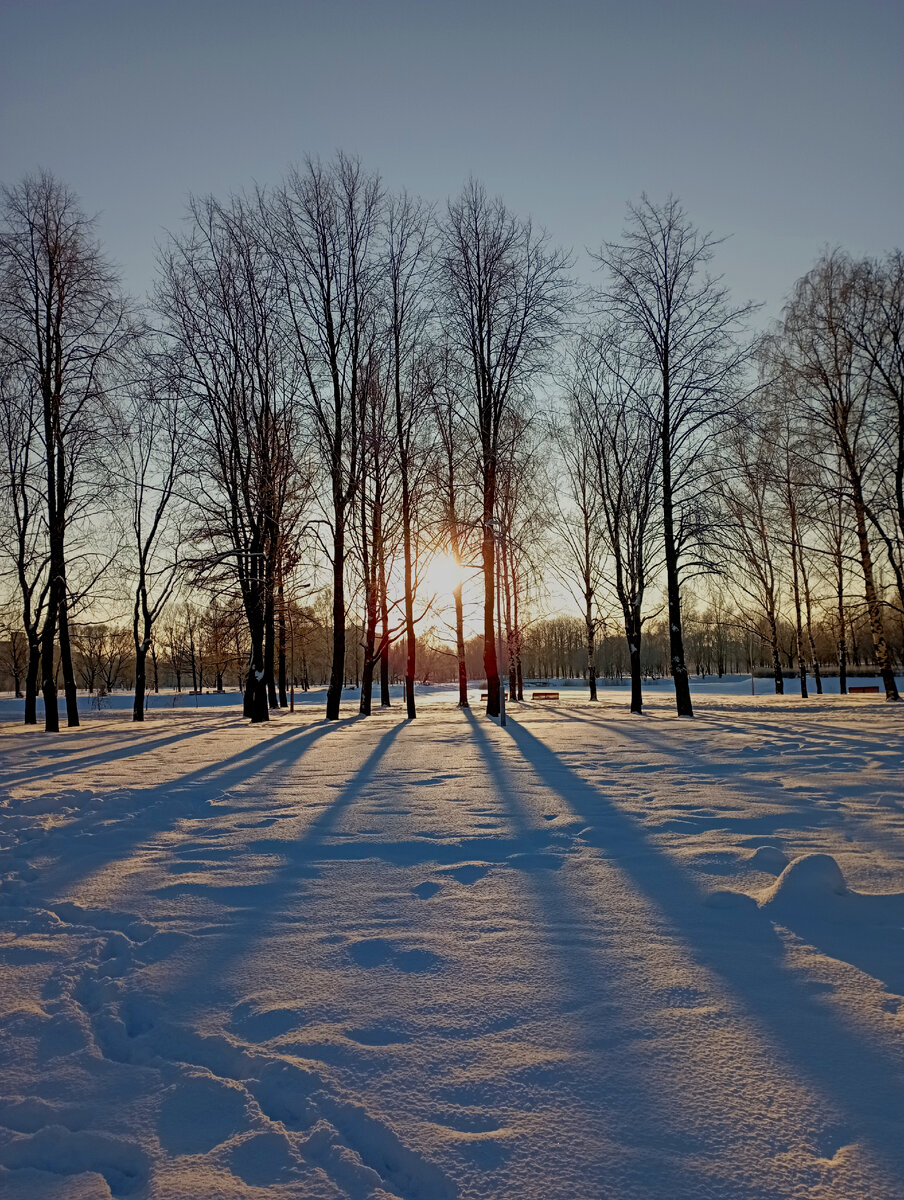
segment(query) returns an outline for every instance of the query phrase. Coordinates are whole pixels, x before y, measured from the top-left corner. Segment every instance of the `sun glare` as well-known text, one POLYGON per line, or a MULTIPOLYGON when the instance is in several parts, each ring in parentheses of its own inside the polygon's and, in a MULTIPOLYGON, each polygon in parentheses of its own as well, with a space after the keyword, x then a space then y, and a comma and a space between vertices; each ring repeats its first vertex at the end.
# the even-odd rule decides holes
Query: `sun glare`
POLYGON ((442 597, 451 597, 454 590, 463 581, 464 573, 461 564, 454 556, 444 553, 438 553, 431 559, 426 571, 426 588, 429 593, 442 597))

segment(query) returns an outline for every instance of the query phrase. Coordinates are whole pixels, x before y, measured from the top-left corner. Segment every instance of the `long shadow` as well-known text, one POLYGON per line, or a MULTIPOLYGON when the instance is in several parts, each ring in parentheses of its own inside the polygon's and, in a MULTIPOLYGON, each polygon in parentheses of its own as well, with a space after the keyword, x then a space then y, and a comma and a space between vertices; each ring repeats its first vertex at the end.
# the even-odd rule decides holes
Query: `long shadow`
MULTIPOLYGON (((817 776, 827 769, 826 753, 817 748, 801 747, 801 739, 808 738, 805 731, 784 728, 772 734, 790 744, 787 750, 771 748, 767 755, 738 755, 735 759, 720 764, 708 762, 698 751, 704 747, 678 749, 663 743, 661 726, 657 729, 642 721, 605 722, 602 716, 584 717, 566 708, 555 707, 555 714, 571 721, 588 724, 639 744, 658 755, 670 760, 681 770, 716 781, 738 795, 740 804, 749 798, 745 785, 753 791, 758 802, 779 806, 784 812, 773 816, 741 817, 727 813, 710 816, 681 814, 682 830, 709 831, 729 828, 735 832, 771 836, 796 830, 820 830, 825 824, 816 818, 827 812, 833 813, 840 802, 848 805, 842 819, 846 829, 862 840, 886 849, 904 850, 904 838, 884 828, 877 831, 866 813, 851 809, 848 802, 862 796, 867 799, 876 790, 873 781, 788 789, 769 775, 769 761, 773 756, 793 754, 794 758, 788 760, 788 769, 817 776), (758 769, 761 777, 748 779, 758 769)), ((612 766, 620 774, 612 781, 623 784, 637 773, 622 760, 612 766)), ((874 751, 868 746, 859 755, 868 757, 874 751)), ((670 762, 658 770, 675 770, 670 762)), ((764 729, 758 721, 755 732, 760 735, 764 729)), ((665 833, 668 826, 657 827, 665 833)))
POLYGON ((891 1046, 883 1053, 826 1008, 813 1002, 798 986, 783 962, 784 947, 769 920, 752 906, 719 911, 705 907, 701 893, 668 855, 653 843, 638 822, 617 808, 606 795, 575 773, 558 756, 520 723, 509 721, 510 736, 541 782, 553 791, 595 831, 592 839, 666 917, 684 944, 699 962, 722 979, 782 1052, 790 1070, 819 1090, 872 1150, 900 1178, 904 1177, 904 1141, 900 1136, 900 1121, 904 1108, 904 1084, 900 1063, 893 1062, 891 1046))
MULTIPOLYGON (((673 1088, 645 1076, 645 1064, 649 1062, 644 1036, 640 1037, 641 1054, 633 1054, 638 1035, 628 996, 619 995, 617 951, 603 940, 592 952, 587 950, 587 938, 562 936, 563 930, 574 931, 591 926, 591 920, 581 912, 553 870, 527 873, 540 914, 540 928, 544 931, 548 958, 556 965, 556 1005, 581 1027, 581 1037, 588 1051, 604 1049, 607 1077, 602 1097, 598 1081, 584 1071, 577 1086, 589 1087, 591 1106, 599 1108, 601 1101, 609 1103, 603 1114, 618 1144, 630 1146, 639 1178, 631 1180, 644 1194, 689 1197, 710 1194, 712 1174, 697 1167, 693 1160, 707 1151, 694 1130, 688 1127, 675 1096, 682 1083, 672 1079, 673 1088)), ((529 841, 532 831, 530 815, 519 799, 520 788, 477 717, 469 711, 465 713, 496 793, 521 840, 529 841)), ((607 1174, 602 1150, 598 1169, 601 1181, 607 1174)), ((587 1185, 596 1187, 600 1180, 591 1180, 587 1185)))
POLYGON ((135 756, 199 736, 217 732, 236 723, 238 719, 234 717, 207 724, 202 728, 190 729, 177 733, 141 740, 138 732, 126 743, 109 750, 79 755, 76 748, 72 757, 59 757, 33 768, 19 770, 18 774, 3 774, 0 778, 2 786, 13 786, 72 773, 76 771, 135 756))
MULTIPOLYGON (((317 873, 318 852, 325 839, 375 775, 385 755, 407 722, 400 720, 383 734, 360 767, 316 817, 306 826, 300 838, 278 842, 279 848, 285 860, 284 865, 260 882, 244 886, 237 892, 229 887, 201 886, 202 891, 215 901, 219 897, 230 902, 232 909, 228 928, 209 940, 206 951, 199 947, 191 959, 190 974, 180 978, 172 977, 169 984, 178 991, 186 989, 190 997, 198 991, 192 980, 200 973, 214 987, 222 980, 228 988, 232 986, 235 961, 245 958, 259 948, 265 939, 277 931, 280 924, 295 913, 297 902, 305 887, 304 880, 317 873)), ((228 872, 232 864, 228 860, 218 862, 218 872, 228 872)), ((317 731, 322 734, 339 728, 333 723, 325 724, 317 731)), ((242 848, 238 847, 235 865, 240 867, 242 848)), ((174 883, 173 894, 185 889, 174 883)))
POLYGON ((128 789, 104 798, 99 807, 47 837, 40 849, 46 854, 58 839, 63 847, 56 868, 45 871, 46 888, 53 891, 69 888, 87 876, 117 860, 130 856, 143 840, 156 838, 178 820, 196 818, 210 813, 211 798, 264 772, 295 761, 315 741, 349 723, 319 723, 284 730, 255 747, 240 751, 228 758, 181 776, 159 788, 128 789), (93 837, 98 827, 103 827, 103 837, 93 837))

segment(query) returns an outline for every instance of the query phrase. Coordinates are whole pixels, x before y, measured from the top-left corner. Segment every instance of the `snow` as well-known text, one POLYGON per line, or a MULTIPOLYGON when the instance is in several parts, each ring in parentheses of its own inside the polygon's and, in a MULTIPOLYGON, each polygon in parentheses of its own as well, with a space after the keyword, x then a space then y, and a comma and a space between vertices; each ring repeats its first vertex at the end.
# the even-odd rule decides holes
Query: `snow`
POLYGON ((129 721, 130 697, 59 736, 0 722, 0 1195, 33 1198, 428 1200, 578 1200, 582 1197, 885 1200, 902 1197, 904 1090, 904 713, 878 696, 752 696, 696 688, 694 722, 676 720, 668 688, 648 689, 647 715, 630 717, 624 689, 605 690, 593 705, 575 688, 556 703, 510 704, 506 729, 454 706, 449 688, 427 691, 416 723, 394 708, 360 720, 350 692, 339 723, 321 721, 322 694, 260 727, 242 722, 237 697, 198 697, 201 707, 153 708, 144 727, 129 721))

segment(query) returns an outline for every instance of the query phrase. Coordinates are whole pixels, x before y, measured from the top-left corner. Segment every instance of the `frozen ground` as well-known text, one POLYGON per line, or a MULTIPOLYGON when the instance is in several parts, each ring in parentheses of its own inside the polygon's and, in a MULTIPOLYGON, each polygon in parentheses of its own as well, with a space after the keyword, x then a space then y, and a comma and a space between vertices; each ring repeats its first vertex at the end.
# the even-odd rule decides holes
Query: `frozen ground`
MULTIPOLYGON (((153 715, 176 709, 241 707, 242 697, 235 687, 220 693, 207 689, 201 694, 165 689, 160 694, 148 694, 148 709, 153 715)), ((751 696, 750 675, 726 675, 720 678, 716 676, 691 676, 691 690, 695 696, 751 696)), ((134 692, 118 691, 102 699, 101 706, 89 693, 79 692, 79 711, 86 714, 123 712, 132 709, 134 692)), ((418 705, 457 701, 457 684, 417 684, 416 691, 418 705)), ((601 697, 608 702, 629 702, 630 680, 625 678, 619 683, 601 678, 599 685, 601 697)), ((580 679, 554 680, 537 683, 538 687, 560 689, 569 699, 587 695, 587 686, 580 679)), ((0 720, 22 721, 23 701, 14 699, 12 692, 0 693, 0 720)), ((315 687, 306 692, 295 692, 295 705, 299 708, 325 708, 326 687, 315 687)), ((674 696, 671 679, 644 680, 644 695, 651 699, 674 696)), ((775 693, 772 679, 757 678, 754 682, 754 695, 767 696, 775 693)), ((873 676, 854 677, 849 680, 851 686, 876 686, 882 692, 881 679, 873 676)), ((832 696, 839 693, 838 677, 829 677, 823 680, 824 691, 832 696)), ((344 692, 344 703, 358 705, 360 689, 347 687, 344 692)), ((785 679, 786 695, 799 697, 798 679, 785 679)), ((393 702, 403 703, 404 688, 394 684, 390 689, 393 702)), ((472 685, 469 695, 475 706, 479 701, 480 685, 472 685)), ((38 697, 38 720, 43 722, 43 701, 38 697)), ((379 704, 379 687, 374 688, 374 704, 379 704)), ((524 691, 527 697, 535 683, 527 683, 524 691)), ((898 688, 904 691, 904 677, 898 677, 898 688)), ((809 691, 815 696, 814 682, 809 677, 809 691)), ((64 712, 62 696, 59 709, 64 712)))
POLYGON ((679 722, 664 691, 642 719, 627 715, 622 693, 512 709, 507 730, 436 698, 411 725, 395 710, 327 726, 313 707, 250 728, 232 707, 162 710, 136 728, 124 712, 92 714, 80 730, 51 737, 4 720, 0 730, 3 796, 0 811, 0 1194, 13 1198, 227 1200, 234 1197, 376 1200, 785 1200, 886 1200, 904 1195, 904 712, 877 697, 757 698, 698 694, 698 719, 679 722))

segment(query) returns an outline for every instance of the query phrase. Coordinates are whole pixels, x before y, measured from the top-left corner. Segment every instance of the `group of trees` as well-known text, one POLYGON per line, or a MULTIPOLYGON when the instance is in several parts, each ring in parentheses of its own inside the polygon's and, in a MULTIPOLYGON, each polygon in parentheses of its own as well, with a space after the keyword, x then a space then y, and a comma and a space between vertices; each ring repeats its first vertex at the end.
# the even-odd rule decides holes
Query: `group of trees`
POLYGON ((718 242, 696 230, 677 201, 633 205, 623 237, 598 251, 603 286, 578 295, 567 255, 473 180, 440 212, 406 193, 392 194, 357 161, 340 154, 330 165, 308 160, 275 188, 191 200, 184 229, 161 246, 155 292, 141 305, 125 296, 72 192, 46 173, 4 190, 0 231, 0 430, 4 460, 0 549, 9 620, 8 655, 24 681, 26 722, 35 722, 39 689, 48 730, 58 728, 58 679, 70 726, 78 723, 76 687, 123 676, 115 655, 129 657, 136 720, 143 720, 149 664, 155 688, 167 646, 173 674, 208 660, 217 687, 231 671, 240 676, 246 716, 263 722, 314 660, 328 659, 327 718, 336 719, 353 649, 365 714, 379 673, 382 704, 402 656, 407 713, 414 718, 418 656, 445 655, 464 705, 478 643, 492 716, 500 704, 499 622, 512 696, 522 696, 531 638, 551 571, 572 584, 582 614, 584 670, 594 698, 600 645, 622 626, 632 681, 632 710, 641 711, 644 636, 664 621, 679 714, 692 715, 682 611, 693 579, 724 580, 719 623, 770 648, 779 689, 788 611, 801 683, 818 667, 827 597, 837 618, 836 653, 845 672, 852 626, 866 613, 876 665, 896 697, 888 624, 904 613, 904 267, 900 254, 861 264, 829 253, 795 289, 778 329, 756 341, 746 332, 751 305, 737 305, 709 268, 718 242), (441 553, 459 564, 447 650, 436 648, 430 560, 441 553), (463 580, 469 571, 482 582, 482 638, 466 638, 463 580), (119 616, 126 600, 130 615, 126 655, 119 616))
POLYGON ((591 660, 597 631, 614 604, 620 609, 631 663, 632 711, 641 711, 642 633, 646 621, 665 611, 679 715, 692 715, 683 635, 682 594, 693 579, 721 580, 720 620, 769 649, 777 692, 783 691, 782 638, 790 614, 796 670, 804 697, 809 673, 822 692, 816 627, 829 621, 842 690, 846 690, 850 630, 862 614, 868 623, 874 663, 889 699, 898 699, 888 627, 904 632, 904 259, 898 251, 879 261, 855 261, 841 251, 829 252, 796 284, 778 325, 763 339, 741 337, 750 306, 733 306, 724 285, 707 271, 717 242, 698 233, 674 199, 660 208, 646 200, 633 209, 624 241, 605 246, 598 257, 610 280, 599 296, 603 319, 580 336, 570 359, 564 411, 556 429, 571 493, 559 512, 572 569, 584 602, 587 655, 591 660), (650 584, 662 580, 665 604, 649 607, 650 584))

